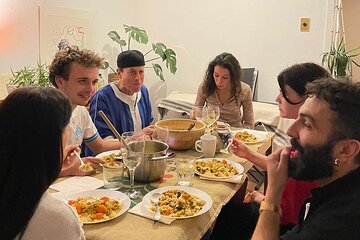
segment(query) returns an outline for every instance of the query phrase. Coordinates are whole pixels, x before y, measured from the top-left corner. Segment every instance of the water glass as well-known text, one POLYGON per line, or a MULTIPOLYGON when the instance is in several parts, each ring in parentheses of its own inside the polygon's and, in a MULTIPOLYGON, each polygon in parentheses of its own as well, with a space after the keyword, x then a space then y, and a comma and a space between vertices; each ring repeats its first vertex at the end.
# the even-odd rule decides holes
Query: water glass
POLYGON ((178 180, 177 184, 183 186, 192 186, 193 182, 194 175, 195 171, 195 160, 191 158, 179 158, 176 163, 176 165, 178 180))
POLYGON ((120 162, 118 164, 117 162, 110 165, 106 164, 103 165, 103 175, 104 187, 107 189, 112 190, 116 190, 122 187, 124 185, 123 184, 124 164, 120 162))
POLYGON ((167 143, 169 136, 169 127, 167 126, 161 126, 159 127, 155 126, 154 129, 152 137, 155 140, 161 141, 162 142, 167 143))

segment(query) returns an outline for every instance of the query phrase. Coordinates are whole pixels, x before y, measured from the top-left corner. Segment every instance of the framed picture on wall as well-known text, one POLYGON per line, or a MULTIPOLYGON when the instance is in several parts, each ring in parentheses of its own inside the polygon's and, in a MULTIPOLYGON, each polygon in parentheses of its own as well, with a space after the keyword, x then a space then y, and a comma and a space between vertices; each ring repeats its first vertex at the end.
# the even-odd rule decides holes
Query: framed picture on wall
POLYGON ((89 11, 41 5, 39 8, 39 54, 42 62, 50 64, 56 52, 61 48, 67 45, 76 45, 80 48, 92 48, 92 35, 93 13, 89 11))

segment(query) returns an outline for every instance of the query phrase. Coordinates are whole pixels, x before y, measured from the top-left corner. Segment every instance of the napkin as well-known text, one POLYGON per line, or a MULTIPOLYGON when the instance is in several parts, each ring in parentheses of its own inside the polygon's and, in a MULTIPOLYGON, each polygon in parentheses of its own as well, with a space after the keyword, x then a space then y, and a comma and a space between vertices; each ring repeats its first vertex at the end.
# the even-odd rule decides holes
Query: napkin
POLYGON ((240 174, 240 175, 230 178, 211 178, 200 176, 200 179, 212 181, 219 181, 233 183, 239 184, 242 183, 243 174, 240 174))
MULTIPOLYGON (((141 202, 138 204, 128 211, 128 212, 139 216, 144 217, 148 219, 154 220, 154 213, 152 213, 148 210, 144 208, 142 202, 141 202)), ((176 219, 171 218, 161 217, 159 221, 160 222, 168 225, 175 221, 176 219)))
POLYGON ((76 192, 89 190, 93 190, 103 186, 103 181, 93 177, 85 176, 75 176, 69 178, 65 180, 51 185, 50 188, 66 194, 76 192))

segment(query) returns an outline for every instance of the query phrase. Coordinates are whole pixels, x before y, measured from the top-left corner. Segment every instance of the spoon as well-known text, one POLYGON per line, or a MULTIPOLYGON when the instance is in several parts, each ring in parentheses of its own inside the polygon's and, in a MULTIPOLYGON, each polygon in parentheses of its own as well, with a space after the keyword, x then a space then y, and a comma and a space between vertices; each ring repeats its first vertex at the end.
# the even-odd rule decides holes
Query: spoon
POLYGON ((81 166, 85 164, 81 157, 77 151, 73 151, 73 152, 78 159, 81 163, 81 166))
POLYGON ((195 123, 191 123, 188 128, 187 130, 189 131, 192 130, 195 125, 195 123))
POLYGON ((234 140, 230 139, 226 148, 225 149, 221 149, 220 152, 223 153, 228 154, 231 152, 228 151, 231 145, 232 145, 232 141, 234 140))
POLYGON ((158 206, 159 202, 159 199, 161 194, 159 193, 153 193, 150 198, 153 203, 154 203, 156 208, 155 207, 154 223, 154 224, 159 221, 161 217, 160 213, 159 204, 158 206))
POLYGON ((126 142, 119 133, 113 125, 105 114, 101 109, 99 112, 100 115, 103 119, 106 124, 118 139, 126 148, 126 149, 131 150, 129 146, 128 146, 126 142))

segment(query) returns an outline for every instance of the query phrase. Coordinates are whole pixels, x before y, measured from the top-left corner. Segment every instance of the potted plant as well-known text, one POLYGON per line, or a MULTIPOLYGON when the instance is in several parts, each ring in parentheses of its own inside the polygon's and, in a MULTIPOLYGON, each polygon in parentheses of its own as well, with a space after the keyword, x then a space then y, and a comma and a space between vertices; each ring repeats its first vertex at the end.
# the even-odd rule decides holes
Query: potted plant
POLYGON ((12 76, 11 76, 9 81, 7 85, 8 93, 9 93, 16 88, 26 86, 52 86, 52 85, 49 80, 49 72, 48 67, 46 64, 42 64, 38 62, 36 66, 34 67, 30 66, 26 66, 21 69, 17 71, 13 71, 13 69, 11 69, 12 76))
MULTIPOLYGON (((166 67, 172 74, 176 73, 177 69, 176 62, 177 64, 176 53, 171 49, 166 47, 164 43, 159 42, 157 43, 152 43, 151 49, 147 51, 144 55, 145 59, 145 63, 151 63, 151 67, 159 78, 163 81, 165 80, 163 74, 163 70, 160 64, 155 62, 158 61, 165 62, 166 67), (151 53, 155 53, 156 56, 151 58, 149 55, 151 53)), ((107 34, 114 42, 118 43, 121 53, 124 49, 129 50, 131 49, 131 40, 135 40, 137 42, 141 44, 147 44, 149 40, 146 31, 142 27, 138 27, 130 26, 124 24, 123 26, 125 31, 128 35, 126 40, 121 38, 117 31, 111 31, 107 34)), ((110 66, 109 62, 105 62, 104 68, 110 68, 116 75, 116 72, 114 68, 110 66)))
POLYGON ((322 65, 328 68, 333 77, 338 78, 345 78, 352 75, 352 63, 359 67, 360 67, 358 63, 353 60, 353 58, 359 55, 360 46, 351 50, 346 51, 345 43, 343 38, 341 38, 339 43, 336 47, 334 42, 332 42, 330 47, 330 51, 322 53, 322 65))

